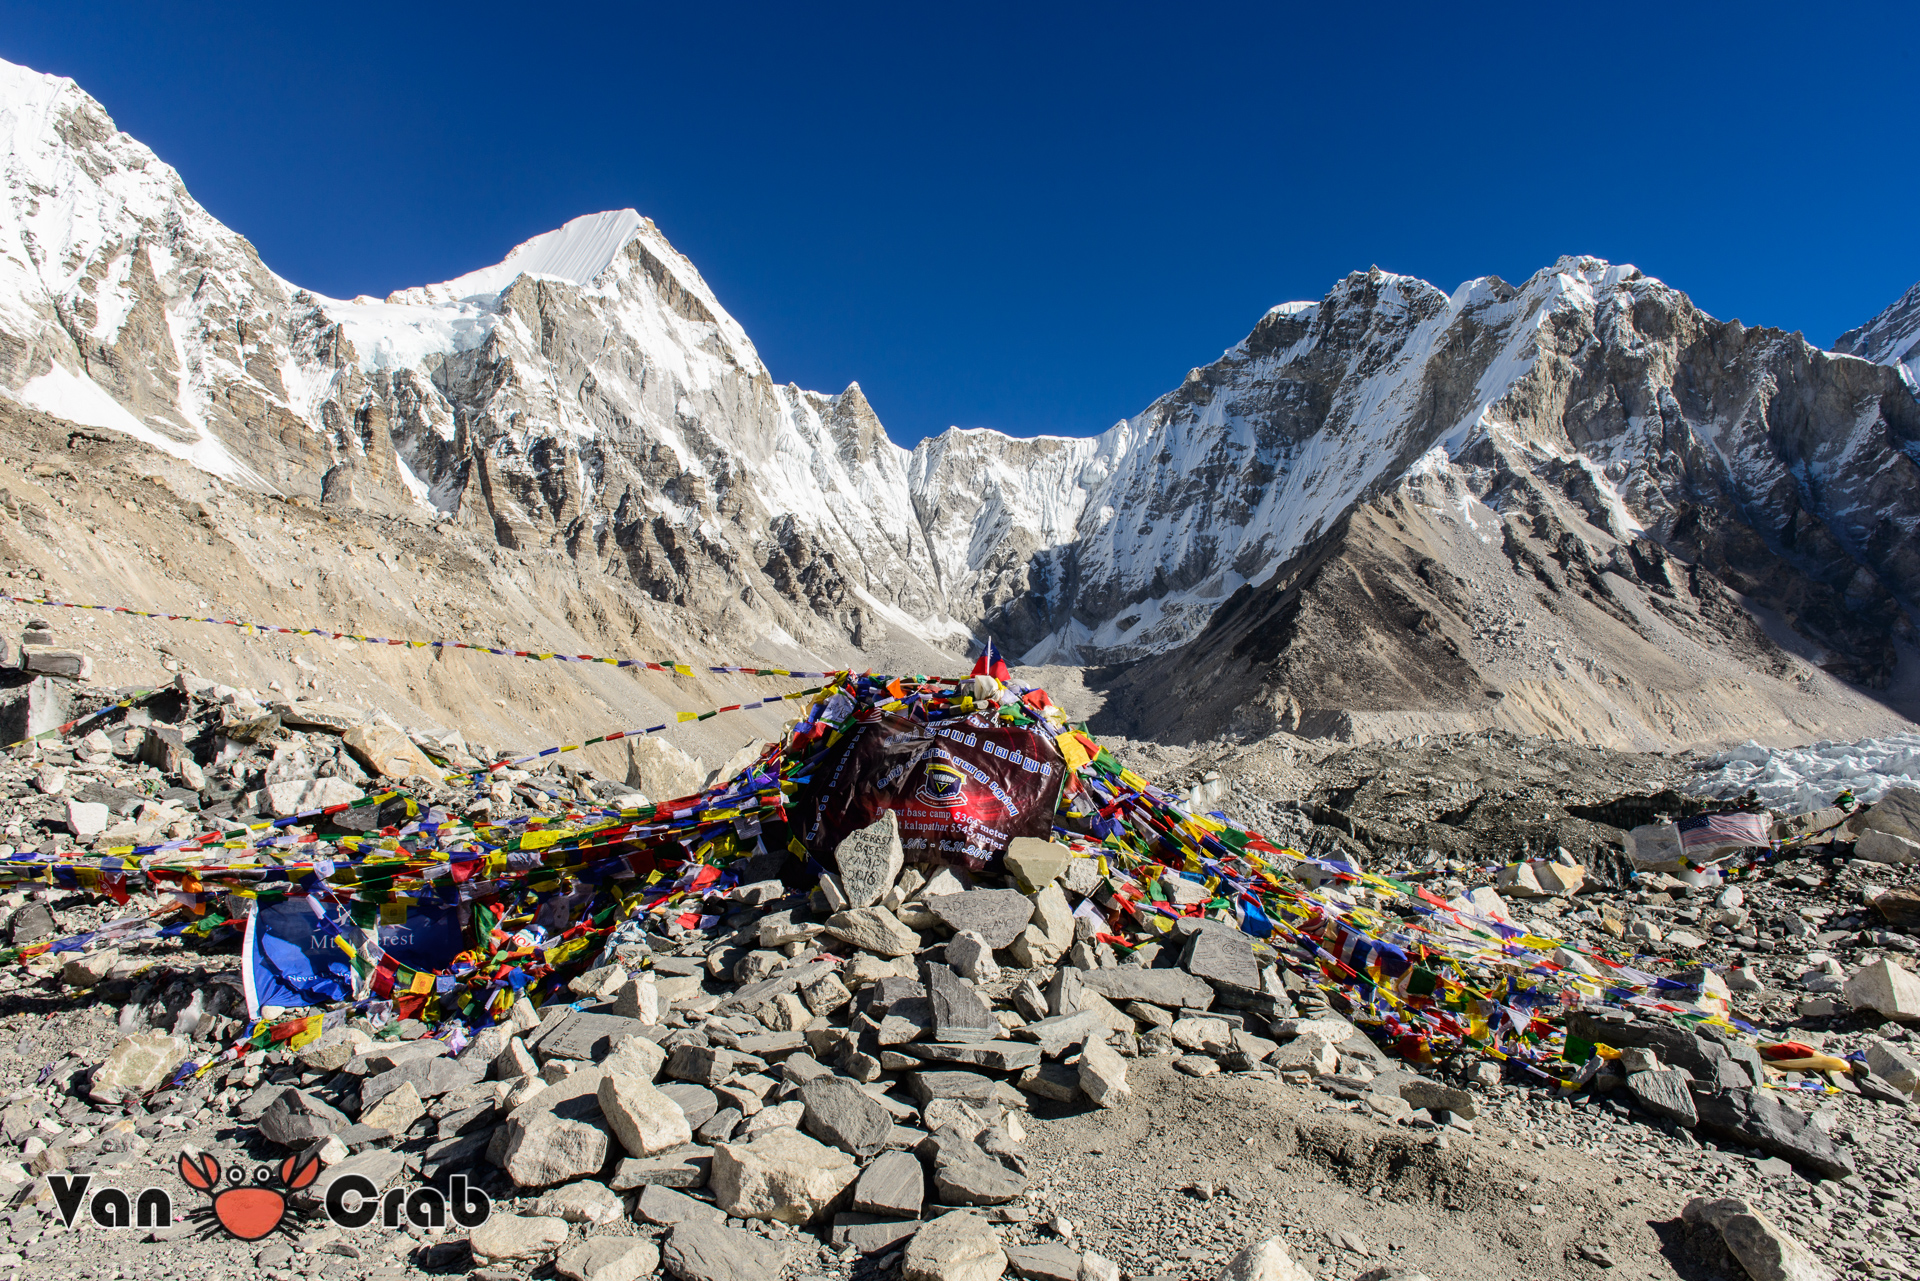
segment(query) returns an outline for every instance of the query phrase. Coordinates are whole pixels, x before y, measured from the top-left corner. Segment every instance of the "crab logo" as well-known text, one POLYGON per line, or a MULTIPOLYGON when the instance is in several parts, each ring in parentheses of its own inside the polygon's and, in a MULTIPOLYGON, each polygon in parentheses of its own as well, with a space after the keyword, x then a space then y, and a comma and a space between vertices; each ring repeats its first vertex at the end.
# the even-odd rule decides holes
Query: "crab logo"
POLYGON ((920 787, 916 790, 916 799, 928 805, 948 809, 957 808, 965 803, 964 789, 965 775, 955 766, 942 760, 927 764, 920 787))
POLYGON ((225 1171, 225 1180, 230 1186, 215 1193, 222 1181, 222 1167, 211 1154, 201 1154, 197 1161, 189 1154, 181 1154, 178 1171, 188 1185, 212 1195, 212 1211, 220 1224, 230 1235, 248 1242, 264 1238, 280 1225, 288 1208, 283 1190, 300 1190, 312 1184, 320 1172, 319 1158, 310 1155, 302 1164, 297 1156, 284 1159, 277 1173, 280 1187, 274 1187, 276 1170, 266 1164, 256 1167, 250 1185, 246 1169, 238 1164, 225 1171))

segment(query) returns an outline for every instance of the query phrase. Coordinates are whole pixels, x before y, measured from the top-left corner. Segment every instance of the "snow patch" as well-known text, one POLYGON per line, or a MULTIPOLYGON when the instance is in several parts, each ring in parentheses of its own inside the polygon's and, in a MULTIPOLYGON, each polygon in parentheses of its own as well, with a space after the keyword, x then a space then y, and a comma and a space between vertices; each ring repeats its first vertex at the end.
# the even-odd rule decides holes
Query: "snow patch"
POLYGON ((521 275, 555 278, 585 287, 598 278, 641 227, 643 219, 633 208, 585 215, 515 246, 501 262, 438 284, 400 291, 389 298, 389 302, 442 303, 497 295, 521 275))
POLYGON ((261 477, 232 457, 219 440, 202 429, 197 440, 185 443, 142 423, 93 380, 57 366, 32 380, 16 393, 6 393, 29 407, 81 425, 123 433, 218 477, 262 488, 270 488, 261 477))

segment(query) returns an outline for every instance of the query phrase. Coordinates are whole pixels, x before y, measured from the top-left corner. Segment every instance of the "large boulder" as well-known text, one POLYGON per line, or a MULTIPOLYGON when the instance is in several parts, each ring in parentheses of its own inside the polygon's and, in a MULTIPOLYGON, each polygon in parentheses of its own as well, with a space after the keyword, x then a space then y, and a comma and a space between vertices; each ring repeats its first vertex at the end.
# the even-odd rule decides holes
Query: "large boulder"
POLYGON ((1885 957, 1859 970, 1845 981, 1841 993, 1857 1009, 1870 1009, 1887 1018, 1907 1022, 1920 1021, 1920 980, 1890 959, 1885 957))
POLYGON ((787 1249, 757 1235, 708 1220, 690 1219, 675 1225, 666 1238, 661 1257, 666 1274, 680 1281, 767 1281, 780 1275, 786 1261, 787 1249))
POLYGON ((846 1152, 824 1145, 794 1129, 775 1129, 744 1144, 719 1143, 713 1149, 711 1184, 717 1205, 732 1217, 766 1219, 795 1224, 809 1223, 827 1210, 859 1173, 858 1163, 846 1152))
POLYGON ((1830 1281, 1833 1275, 1806 1247, 1761 1212, 1738 1198, 1710 1199, 1696 1196, 1685 1205, 1681 1219, 1690 1230, 1716 1230, 1722 1242, 1753 1281, 1830 1281))
POLYGON ((1872 831, 1883 832, 1920 843, 1920 790, 1908 787, 1892 787, 1884 796, 1847 825, 1857 833, 1872 831))
POLYGON ((924 1224, 908 1243, 901 1264, 901 1281, 996 1281, 1005 1274, 1009 1261, 996 1230, 986 1219, 964 1211, 954 1211, 924 1224))
POLYGON ((1854 1160, 1836 1147, 1831 1139, 1804 1114, 1761 1091, 1750 1089, 1727 1089, 1716 1092, 1696 1091, 1694 1098, 1700 1127, 1782 1158, 1828 1178, 1841 1179, 1856 1173, 1854 1160))
POLYGON ((598 1104, 609 1128, 631 1157, 648 1157, 692 1142, 692 1128, 682 1106, 642 1077, 615 1072, 603 1075, 597 1089, 598 1104))
POLYGON ((475 1262, 483 1267, 497 1261, 532 1259, 550 1254, 566 1241, 569 1229, 565 1221, 555 1217, 515 1215, 495 1212, 471 1232, 468 1243, 475 1262))
POLYGON ((885 908, 876 906, 850 909, 831 915, 825 923, 825 932, 854 946, 883 956, 896 957, 911 954, 920 947, 920 936, 885 908))
POLYGON ((90 1082, 90 1097, 97 1102, 117 1102, 127 1094, 146 1095, 160 1088, 187 1058, 192 1046, 187 1039, 156 1032, 148 1032, 126 1037, 117 1042, 104 1062, 95 1069, 90 1082))
POLYGON ((846 836, 834 852, 841 889, 850 908, 871 907, 878 903, 892 887, 904 865, 904 852, 895 812, 889 809, 875 822, 846 836))

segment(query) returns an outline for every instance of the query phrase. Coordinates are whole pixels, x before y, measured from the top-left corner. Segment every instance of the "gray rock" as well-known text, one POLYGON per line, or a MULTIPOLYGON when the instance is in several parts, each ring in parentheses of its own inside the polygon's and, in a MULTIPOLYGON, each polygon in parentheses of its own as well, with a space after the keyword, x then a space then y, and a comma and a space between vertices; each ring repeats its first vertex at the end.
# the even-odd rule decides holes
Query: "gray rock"
POLYGON ((1626 1087, 1636 1101, 1653 1114, 1686 1126, 1696 1125, 1698 1118, 1691 1091, 1692 1081, 1690 1074, 1679 1070, 1656 1070, 1631 1073, 1627 1076, 1626 1087))
POLYGON ((162 1086, 187 1058, 192 1046, 188 1039, 150 1031, 123 1038, 115 1044, 104 1062, 94 1069, 89 1086, 89 1096, 97 1102, 116 1102, 126 1094, 147 1095, 162 1086))
POLYGON ((687 1220, 673 1227, 660 1254, 666 1274, 681 1281, 765 1281, 778 1276, 785 1265, 788 1250, 756 1235, 707 1220, 687 1220))
MULTIPOLYGON (((420 1157, 420 1174, 423 1179, 431 1181, 445 1174, 471 1171, 472 1167, 481 1161, 491 1145, 495 1127, 490 1126, 435 1143, 420 1157)), ((335 1136, 345 1143, 345 1135, 335 1136)))
POLYGON ((663 1070, 666 1075, 675 1079, 710 1087, 720 1084, 740 1068, 745 1061, 737 1054, 729 1050, 697 1045, 685 1044, 675 1047, 670 1053, 663 1070))
POLYGON ((1069 1049, 1082 1043, 1090 1037, 1104 1038, 1107 1029, 1105 1020, 1099 1011, 1090 1009, 1031 1022, 1016 1030, 1015 1035, 1037 1043, 1042 1057, 1058 1058, 1069 1049))
POLYGON ((636 1204, 636 1217, 657 1225, 669 1227, 685 1222, 697 1220, 722 1223, 726 1217, 725 1213, 710 1203, 696 1199, 659 1184, 650 1184, 643 1187, 636 1204))
POLYGON ((350 1123, 346 1116, 323 1101, 304 1091, 289 1089, 282 1092, 260 1117, 258 1127, 263 1137, 283 1147, 298 1147, 345 1129, 350 1123))
POLYGON ((1858 831, 1880 831, 1920 843, 1920 791, 1913 788, 1896 786, 1891 788, 1856 820, 1847 825, 1858 831))
POLYGON ((1683 1209, 1682 1221, 1691 1229, 1712 1228, 1752 1281, 1832 1281, 1833 1274, 1802 1244, 1762 1213, 1738 1198, 1710 1199, 1698 1197, 1691 1199, 1683 1209))
POLYGON ((1188 973, 1216 987, 1235 991, 1258 992, 1261 986, 1259 966, 1251 938, 1237 930, 1208 921, 1189 937, 1180 959, 1180 966, 1188 973))
POLYGON ((1006 1251, 1010 1267, 1015 1274, 1030 1281, 1080 1281, 1081 1256, 1078 1252, 1064 1245, 1044 1243, 1035 1245, 1008 1247, 1006 1251))
POLYGON ((910 954, 920 947, 920 937, 885 908, 877 907, 853 908, 833 914, 825 923, 825 932, 854 946, 883 956, 894 957, 910 954))
POLYGON ((878 1254, 894 1249, 911 1238, 923 1224, 917 1219, 902 1219, 857 1212, 843 1212, 835 1216, 829 1241, 837 1250, 849 1247, 864 1255, 878 1254))
POLYGON ((417 1097, 428 1089, 435 1059, 420 1056, 368 1077, 361 1084, 359 1114, 363 1115, 404 1085, 412 1085, 417 1097))
POLYGON ((597 1102, 608 1127, 631 1157, 649 1157, 684 1146, 693 1138, 693 1129, 679 1104, 651 1083, 638 1077, 616 1073, 602 1075, 596 1093, 597 1102))
POLYGON ((801 1224, 813 1221, 832 1205, 844 1189, 858 1178, 857 1162, 845 1152, 825 1146, 795 1129, 781 1128, 762 1133, 748 1143, 717 1144, 714 1148, 710 1183, 717 1205, 731 1216, 801 1224))
POLYGON ((607 1057, 619 1043, 630 1037, 644 1035, 648 1025, 639 1019, 586 1011, 576 1011, 528 1045, 542 1063, 554 1059, 598 1062, 607 1057))
POLYGON ((1005 1204, 1023 1195, 1029 1184, 1028 1177, 982 1155, 978 1158, 937 1165, 934 1176, 934 1184, 941 1203, 948 1205, 983 1206, 1005 1204))
POLYGON ((801 1086, 800 1097, 805 1106, 802 1125, 806 1132, 826 1143, 862 1158, 870 1157, 886 1147, 894 1121, 886 1107, 856 1083, 844 1077, 824 1074, 801 1086))
POLYGON ((944 1042, 974 1042, 992 1040, 1002 1035, 1002 1026, 985 1001, 946 965, 929 962, 924 968, 924 980, 928 991, 935 1039, 944 1042))
POLYGON ((1868 1044, 1866 1051, 1866 1062, 1870 1070, 1893 1087, 1910 1095, 1920 1086, 1920 1061, 1885 1039, 1876 1039, 1868 1044))
POLYGON ((965 1211, 953 1211, 925 1224, 908 1243, 901 1264, 901 1281, 991 1281, 1004 1275, 1008 1259, 990 1222, 965 1211))
POLYGON ((1081 1091, 1101 1108, 1115 1108, 1131 1096, 1131 1089, 1127 1082, 1125 1060, 1110 1046, 1103 1041, 1089 1040, 1083 1047, 1079 1065, 1078 1080, 1081 1091))
POLYGON ((1576 1010, 1567 1016, 1568 1036, 1608 1045, 1620 1049, 1631 1047, 1653 1049, 1661 1063, 1686 1069, 1696 1080, 1710 1081, 1718 1079, 1715 1063, 1730 1056, 1721 1044, 1674 1025, 1650 1020, 1625 1020, 1607 1017, 1596 1011, 1576 1010))
POLYGON ((920 1160, 910 1152, 895 1150, 881 1153, 867 1167, 855 1185, 852 1203, 854 1210, 878 1216, 911 1219, 919 1218, 924 1202, 925 1180, 920 1160))
POLYGON ((85 838, 98 835, 106 829, 111 814, 105 804, 94 802, 85 802, 69 799, 65 808, 65 822, 70 834, 78 838, 85 838))
POLYGON ((1036 1066, 1042 1057, 1039 1045, 998 1041, 961 1044, 934 1042, 911 1043, 903 1047, 904 1052, 924 1061, 941 1062, 1002 1072, 1013 1072, 1036 1066))
POLYGON ((374 1106, 362 1108, 358 1118, 360 1123, 396 1134, 404 1133, 425 1114, 425 1106, 413 1084, 408 1082, 383 1096, 374 1106))
POLYGON ((870 907, 878 903, 892 887, 904 864, 904 853, 895 813, 888 809, 877 822, 846 836, 834 852, 841 890, 852 908, 870 907))
POLYGON ((1474 1095, 1463 1089, 1421 1077, 1404 1082, 1400 1087, 1399 1094, 1411 1107, 1446 1111, 1469 1120, 1477 1117, 1477 1103, 1474 1095))
POLYGON ((557 1217, 569 1223, 588 1223, 601 1226, 620 1220, 626 1214, 623 1200, 605 1185, 593 1180, 582 1180, 552 1190, 537 1199, 532 1209, 532 1214, 557 1217))
POLYGON ((553 1217, 516 1215, 497 1211, 469 1234, 469 1246, 475 1261, 483 1266, 498 1260, 513 1260, 542 1257, 552 1253, 568 1238, 567 1222, 553 1217))
POLYGON ((744 1118, 744 1113, 737 1107, 726 1107, 721 1109, 693 1132, 692 1138, 703 1144, 709 1145, 731 1139, 744 1118))
POLYGON ((11 942, 17 947, 40 941, 52 936, 56 929, 54 918, 50 908, 39 902, 31 902, 21 907, 13 916, 9 924, 11 942))
POLYGON ((881 1046, 902 1045, 932 1033, 934 1027, 932 1002, 925 996, 910 996, 892 1002, 880 1020, 875 1036, 881 1046))
POLYGON ((1829 1178, 1844 1178, 1857 1172, 1852 1157, 1838 1149, 1829 1136, 1800 1112, 1757 1090, 1727 1090, 1714 1093, 1696 1093, 1693 1099, 1701 1128, 1763 1150, 1829 1178))
POLYGON ((926 901, 928 909, 955 932, 967 931, 976 934, 992 949, 1006 948, 1018 937, 1032 918, 1034 904, 1024 895, 1012 889, 995 890, 975 890, 959 893, 930 896, 926 901))
POLYGON ((1152 969, 1134 965, 1081 971, 1078 976, 1080 982, 1111 1001, 1140 1001, 1170 1009, 1210 1010, 1215 998, 1213 988, 1206 982, 1183 971, 1171 969, 1152 969))
POLYGON ((709 1182, 712 1160, 712 1149, 703 1146, 690 1147, 648 1158, 628 1158, 618 1164, 609 1185, 618 1192, 654 1185, 670 1188, 702 1188, 709 1182))
POLYGON ((906 1078, 909 1089, 922 1107, 936 1098, 954 1099, 970 1104, 983 1105, 993 1101, 997 1084, 992 1078, 964 1071, 923 1071, 909 1073, 906 1078))
POLYGON ((608 1135, 602 1128, 582 1121, 565 1119, 550 1112, 539 1112, 525 1118, 509 1119, 501 1166, 517 1185, 524 1188, 544 1187, 599 1173, 608 1155, 608 1135))
POLYGON ((568 1281, 635 1281, 653 1275, 660 1263, 659 1250, 655 1243, 643 1237, 619 1236, 599 1236, 563 1251, 555 1259, 554 1271, 568 1281))
POLYGON ((670 1081, 656 1086, 660 1092, 680 1106, 690 1126, 696 1129, 706 1124, 720 1109, 719 1097, 711 1090, 704 1086, 690 1082, 670 1081))

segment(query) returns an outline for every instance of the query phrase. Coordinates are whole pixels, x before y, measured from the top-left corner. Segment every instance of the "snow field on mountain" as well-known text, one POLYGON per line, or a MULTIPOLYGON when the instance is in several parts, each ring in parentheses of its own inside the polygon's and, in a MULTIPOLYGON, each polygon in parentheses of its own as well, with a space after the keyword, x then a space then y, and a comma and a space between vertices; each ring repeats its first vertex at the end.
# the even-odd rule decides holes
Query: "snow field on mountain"
POLYGON ((235 459, 218 439, 206 434, 189 444, 157 431, 138 420, 91 379, 58 366, 30 381, 16 393, 0 392, 33 409, 89 427, 122 432, 222 479, 246 483, 256 479, 249 469, 235 459))
POLYGON ((1752 741, 1709 757, 1694 790, 1713 797, 1734 798, 1753 790, 1767 807, 1784 812, 1801 812, 1829 805, 1843 789, 1850 789, 1859 802, 1878 801, 1890 787, 1920 784, 1920 733, 1906 733, 1848 743, 1823 740, 1803 748, 1765 748, 1752 741))

